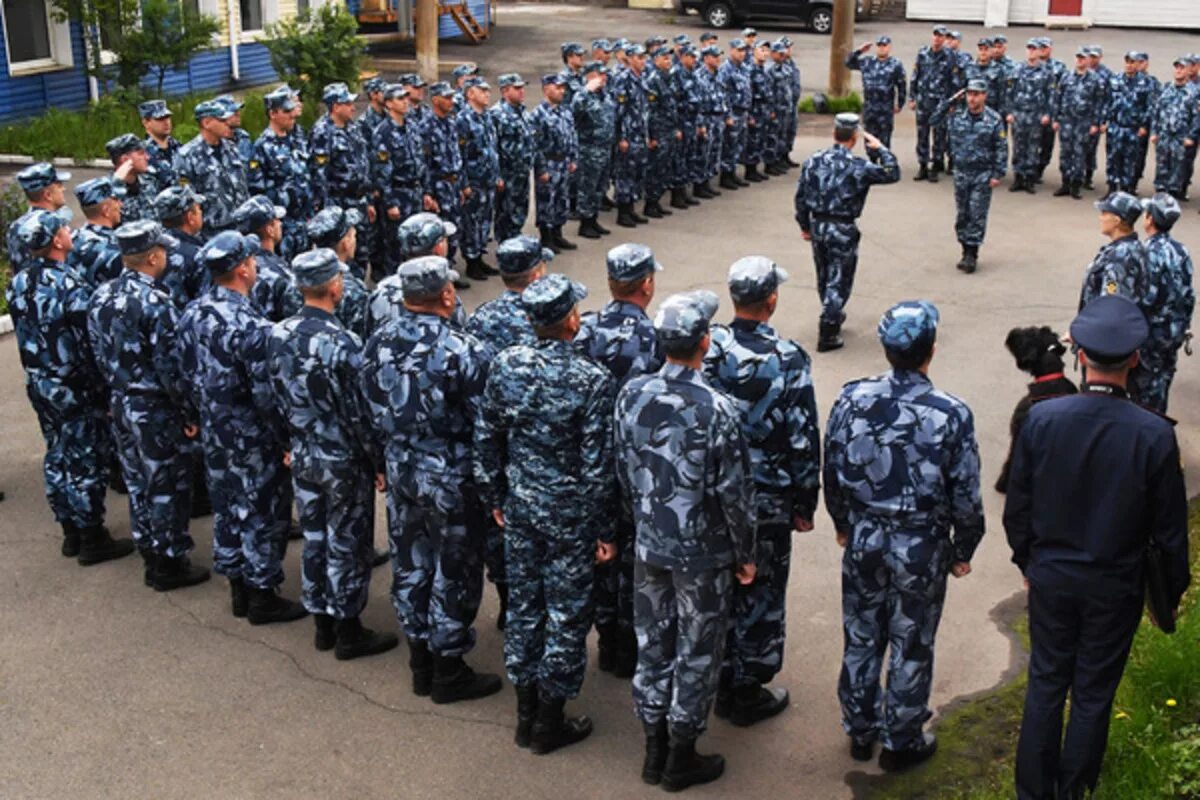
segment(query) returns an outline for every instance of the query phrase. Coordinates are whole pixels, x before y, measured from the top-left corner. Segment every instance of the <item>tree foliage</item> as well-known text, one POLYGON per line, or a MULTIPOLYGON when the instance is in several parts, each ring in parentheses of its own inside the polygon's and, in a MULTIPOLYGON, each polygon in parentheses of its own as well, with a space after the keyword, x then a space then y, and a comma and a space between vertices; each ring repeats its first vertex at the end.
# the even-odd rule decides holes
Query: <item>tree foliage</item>
POLYGON ((324 4, 313 10, 303 12, 298 16, 271 24, 266 27, 267 39, 262 42, 269 52, 272 65, 280 77, 300 92, 307 104, 319 103, 322 88, 329 83, 341 81, 353 87, 357 86, 360 74, 367 62, 365 40, 358 36, 358 21, 340 4, 324 4))

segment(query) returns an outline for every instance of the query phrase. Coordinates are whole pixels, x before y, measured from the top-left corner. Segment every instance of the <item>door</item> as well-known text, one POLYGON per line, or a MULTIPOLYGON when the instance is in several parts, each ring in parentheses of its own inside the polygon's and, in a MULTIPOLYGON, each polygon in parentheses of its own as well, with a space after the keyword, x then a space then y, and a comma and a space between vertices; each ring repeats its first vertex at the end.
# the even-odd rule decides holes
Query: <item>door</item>
POLYGON ((1049 14, 1055 16, 1080 16, 1082 11, 1082 0, 1049 0, 1049 14))

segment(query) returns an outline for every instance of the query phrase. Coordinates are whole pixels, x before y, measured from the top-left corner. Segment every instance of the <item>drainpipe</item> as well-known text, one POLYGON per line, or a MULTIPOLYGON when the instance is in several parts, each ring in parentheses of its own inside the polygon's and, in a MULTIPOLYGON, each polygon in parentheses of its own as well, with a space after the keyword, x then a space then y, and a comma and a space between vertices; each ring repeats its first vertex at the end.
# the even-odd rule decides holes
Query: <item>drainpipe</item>
POLYGON ((240 30, 240 25, 235 25, 235 4, 236 0, 226 0, 227 4, 229 43, 231 67, 231 77, 232 81, 236 82, 240 80, 240 70, 238 50, 238 41, 240 30))

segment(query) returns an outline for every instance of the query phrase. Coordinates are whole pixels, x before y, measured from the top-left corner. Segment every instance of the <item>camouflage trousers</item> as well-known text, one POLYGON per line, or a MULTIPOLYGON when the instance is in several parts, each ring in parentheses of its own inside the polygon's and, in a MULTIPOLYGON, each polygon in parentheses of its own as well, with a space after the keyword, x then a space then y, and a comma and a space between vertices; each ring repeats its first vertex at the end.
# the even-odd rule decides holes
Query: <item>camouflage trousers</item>
POLYGON ((840 326, 844 317, 844 311, 851 294, 857 266, 857 249, 861 234, 855 223, 847 221, 827 221, 815 220, 811 227, 811 241, 817 281, 817 289, 822 302, 821 323, 840 326))
POLYGON ((58 523, 84 528, 102 524, 104 520, 111 435, 105 413, 99 406, 80 401, 76 392, 54 380, 31 380, 26 385, 27 395, 36 414, 46 447, 43 463, 44 488, 48 503, 58 523))
POLYGON ((1061 120, 1058 133, 1059 141, 1059 166, 1063 181, 1068 184, 1082 183, 1084 179, 1086 170, 1086 150, 1089 125, 1085 123, 1072 120, 1061 120))
POLYGON ((768 523, 760 522, 758 526, 756 558, 757 572, 754 582, 747 586, 734 583, 731 618, 726 647, 723 671, 730 677, 734 688, 769 683, 782 669, 786 631, 786 592, 790 569, 792 542, 792 529, 790 523, 768 523))
POLYGON ((708 180, 720 174, 725 131, 727 127, 725 123, 725 115, 719 114, 710 116, 708 123, 707 130, 705 159, 703 173, 703 180, 708 180))
POLYGON ((769 115, 758 113, 750 113, 747 118, 747 135, 745 148, 743 153, 742 162, 747 165, 756 165, 764 160, 766 147, 769 141, 768 137, 769 115))
POLYGON ((647 160, 644 195, 648 201, 658 201, 673 185, 674 153, 680 143, 673 138, 656 140, 654 147, 647 149, 647 160))
POLYGON ((1098 147, 1100 139, 1100 134, 1098 130, 1097 133, 1088 135, 1085 141, 1085 174, 1089 180, 1097 168, 1097 159, 1098 147))
POLYGON ((936 108, 936 104, 927 107, 922 105, 918 104, 916 111, 917 134, 916 151, 917 159, 920 165, 939 164, 944 160, 947 151, 948 135, 945 125, 935 126, 931 125, 931 118, 936 108))
POLYGON ((425 642, 436 655, 461 656, 470 651, 476 642, 473 624, 481 602, 483 579, 483 523, 481 509, 473 488, 460 476, 417 471, 388 459, 387 470, 387 500, 389 539, 393 569, 392 602, 408 640, 425 642))
POLYGON ((176 558, 188 555, 195 546, 188 530, 191 502, 194 443, 184 435, 184 418, 167 398, 128 394, 113 397, 113 427, 129 498, 133 539, 141 551, 176 558))
POLYGON ((1161 414, 1167 413, 1169 391, 1177 366, 1178 350, 1156 351, 1143 348, 1139 362, 1129 375, 1129 395, 1134 401, 1161 414))
POLYGON ((491 515, 484 513, 482 522, 485 533, 484 563, 487 579, 494 584, 507 584, 507 575, 505 551, 505 539, 504 530, 497 525, 491 515))
POLYGON ((615 543, 617 551, 615 558, 607 564, 596 564, 593 596, 595 601, 595 625, 597 629, 616 629, 620 636, 631 636, 633 629, 633 603, 634 545, 635 531, 632 521, 624 515, 617 515, 615 543))
POLYGON ((889 103, 886 108, 882 107, 868 107, 865 111, 863 118, 863 126, 865 130, 878 138, 884 146, 890 148, 891 140, 894 129, 894 122, 895 116, 889 103))
POLYGON ((574 698, 579 694, 584 678, 587 659, 586 638, 592 623, 591 597, 596 544, 594 534, 586 527, 562 518, 560 507, 530 506, 511 500, 505 504, 505 554, 511 582, 505 633, 504 651, 508 677, 516 687, 536 685, 542 698, 574 698))
POLYGON ((789 98, 789 102, 780 110, 782 145, 782 157, 788 157, 798 134, 798 125, 799 121, 797 108, 799 97, 789 98))
POLYGON ((1139 139, 1139 149, 1136 174, 1136 179, 1139 183, 1145 174, 1145 167, 1149 152, 1150 146, 1150 137, 1148 135, 1139 139))
POLYGON ((706 180, 709 154, 714 133, 706 121, 705 135, 702 136, 698 134, 688 140, 687 173, 688 183, 697 183, 706 180))
POLYGON ((1029 179, 1036 177, 1041 166, 1041 144, 1044 128, 1050 126, 1043 126, 1039 114, 1023 113, 1014 114, 1014 120, 1012 138, 1013 146, 1012 163, 1014 172, 1017 176, 1029 179))
POLYGON ((271 588, 284 582, 282 561, 286 548, 286 539, 291 517, 292 491, 290 472, 282 463, 282 450, 267 442, 238 436, 218 435, 209 429, 203 432, 205 469, 214 512, 213 531, 213 549, 214 571, 229 578, 241 577, 251 588, 271 588))
POLYGON ((1110 123, 1106 135, 1106 173, 1109 186, 1134 193, 1137 181, 1137 167, 1140 148, 1140 141, 1136 129, 1116 126, 1110 123))
POLYGON ((634 203, 642 199, 647 173, 648 152, 644 141, 630 141, 628 149, 624 152, 619 151, 619 147, 615 149, 612 168, 616 202, 620 204, 634 203))
POLYGON ((1196 143, 1189 146, 1185 146, 1184 165, 1184 172, 1183 191, 1186 192, 1192 181, 1194 173, 1198 150, 1196 143))
POLYGON ((383 208, 383 212, 377 217, 379 233, 378 241, 382 252, 382 261, 377 261, 372 257, 373 272, 371 277, 377 280, 395 273, 406 258, 401 245, 399 230, 404 220, 423 210, 423 190, 419 187, 411 187, 399 192, 393 200, 394 205, 390 206, 381 201, 379 205, 383 208), (399 213, 395 219, 391 218, 387 211, 388 206, 398 208, 399 213), (377 275, 374 271, 374 267, 382 267, 377 275))
POLYGON ((991 176, 990 172, 973 172, 963 168, 958 168, 953 175, 956 210, 955 230, 958 241, 963 245, 978 247, 983 243, 986 232, 987 222, 993 190, 989 184, 991 176))
POLYGON ((373 554, 374 490, 371 466, 346 459, 331 460, 313 457, 296 448, 293 452, 292 475, 299 522, 304 536, 301 564, 301 602, 310 613, 330 615, 338 619, 356 618, 365 609, 373 554))
POLYGON ((774 118, 770 120, 764 158, 769 163, 776 163, 782 160, 790 150, 786 145, 785 121, 784 114, 786 110, 776 107, 774 118))
POLYGON ((568 192, 570 179, 573 174, 568 171, 568 161, 561 160, 548 162, 547 169, 549 180, 544 182, 538 178, 535 185, 536 223, 538 228, 563 226, 567 221, 570 207, 570 198, 568 192))
POLYGON ((482 257, 490 240, 496 195, 494 187, 469 186, 470 194, 465 199, 462 206, 463 223, 460 232, 460 240, 464 257, 469 259, 482 257))
POLYGON ((638 642, 638 665, 632 682, 636 716, 645 724, 656 724, 665 718, 674 737, 693 738, 704 732, 717 687, 727 629, 733 574, 731 565, 700 571, 671 570, 638 560, 635 564, 634 583, 634 624, 638 642))
POLYGON ((1057 133, 1052 125, 1046 125, 1042 129, 1039 152, 1039 169, 1042 173, 1051 164, 1057 133))
POLYGON ((453 182, 443 179, 435 179, 432 183, 431 194, 439 206, 438 217, 455 225, 456 233, 449 237, 448 243, 449 247, 447 257, 452 261, 460 243, 462 224, 461 189, 458 179, 453 182))
POLYGON ((595 218, 600 212, 601 199, 607 188, 611 155, 607 147, 593 147, 589 145, 580 147, 580 157, 576 173, 577 207, 580 218, 595 218))
POLYGON ((497 193, 495 203, 495 224, 496 238, 498 242, 520 235, 527 219, 529 206, 529 171, 520 176, 504 176, 505 190, 497 193))
POLYGON ((744 113, 735 113, 731 115, 734 124, 724 128, 720 162, 721 172, 733 173, 738 165, 742 160, 746 146, 747 134, 746 117, 744 113))
POLYGON ((842 589, 844 653, 838 691, 846 733, 860 739, 880 738, 884 747, 895 750, 908 748, 921 737, 923 724, 933 715, 928 706, 933 670, 934 642, 942 611, 950 556, 947 540, 929 531, 909 532, 890 530, 870 521, 859 521, 854 527, 842 562, 842 589), (885 650, 891 647, 885 693, 881 693, 880 678, 885 650))
POLYGON ((689 186, 688 161, 688 151, 691 146, 690 142, 694 135, 684 130, 680 139, 673 141, 671 149, 671 161, 668 188, 683 188, 689 186))
POLYGON ((1155 149, 1156 160, 1155 187, 1159 192, 1181 193, 1186 186, 1187 170, 1187 150, 1183 142, 1183 135, 1161 135, 1155 149))

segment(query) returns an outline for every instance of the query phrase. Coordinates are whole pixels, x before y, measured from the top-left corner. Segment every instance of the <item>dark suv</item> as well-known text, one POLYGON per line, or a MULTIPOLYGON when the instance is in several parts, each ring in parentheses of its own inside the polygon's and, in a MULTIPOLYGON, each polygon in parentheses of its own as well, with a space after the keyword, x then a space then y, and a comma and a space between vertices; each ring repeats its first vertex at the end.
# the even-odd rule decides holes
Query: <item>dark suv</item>
POLYGON ((811 31, 821 34, 828 34, 832 31, 833 17, 832 0, 680 0, 684 11, 695 10, 714 28, 727 28, 751 19, 790 21, 803 21, 811 31))

